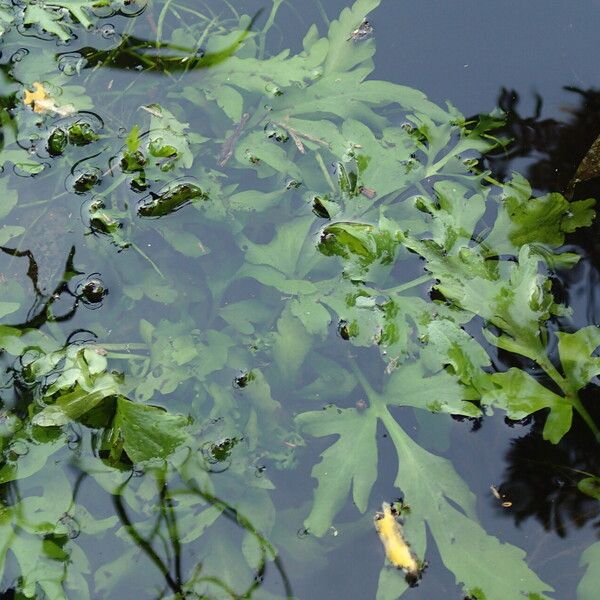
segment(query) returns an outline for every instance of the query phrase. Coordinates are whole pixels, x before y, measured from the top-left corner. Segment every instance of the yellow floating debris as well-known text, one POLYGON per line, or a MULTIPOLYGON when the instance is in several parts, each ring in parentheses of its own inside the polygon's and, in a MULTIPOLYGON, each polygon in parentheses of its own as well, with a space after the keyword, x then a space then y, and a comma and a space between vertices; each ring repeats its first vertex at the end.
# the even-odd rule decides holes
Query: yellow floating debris
POLYGON ((73 106, 71 105, 58 106, 55 101, 49 95, 43 84, 39 82, 33 82, 34 91, 25 90, 23 102, 26 105, 32 106, 34 112, 41 113, 53 112, 61 116, 67 116, 76 112, 73 106))
POLYGON ((420 566, 413 552, 404 537, 403 529, 392 512, 390 504, 384 502, 382 505, 382 513, 377 513, 375 517, 374 524, 385 550, 386 555, 391 564, 400 569, 404 570, 407 575, 412 578, 417 578, 420 573, 420 566))
POLYGON ((45 111, 45 108, 43 106, 45 100, 50 99, 42 83, 38 82, 34 82, 33 86, 35 90, 34 92, 28 91, 30 90, 25 90, 24 100, 24 104, 31 105, 34 111, 39 113, 45 111))

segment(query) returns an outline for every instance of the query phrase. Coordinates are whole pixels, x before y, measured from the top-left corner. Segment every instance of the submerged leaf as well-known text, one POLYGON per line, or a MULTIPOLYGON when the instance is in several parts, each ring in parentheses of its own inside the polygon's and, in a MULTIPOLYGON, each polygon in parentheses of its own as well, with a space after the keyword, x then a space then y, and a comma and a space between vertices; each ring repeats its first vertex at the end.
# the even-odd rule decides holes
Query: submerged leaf
POLYGON ((370 411, 359 412, 355 409, 339 409, 335 407, 328 407, 322 411, 303 413, 295 419, 303 431, 317 437, 332 435, 338 435, 339 439, 322 454, 321 462, 312 469, 312 476, 318 480, 311 512, 304 523, 308 530, 318 536, 322 536, 330 526, 334 517, 344 504, 351 489, 354 502, 360 512, 365 512, 371 489, 377 477, 377 457, 376 428, 377 420, 370 411))
POLYGON ((398 452, 399 465, 396 486, 402 490, 405 498, 411 507, 410 515, 406 520, 425 521, 444 563, 455 576, 458 584, 462 586, 465 594, 470 595, 473 589, 478 588, 487 600, 502 600, 536 594, 541 598, 549 598, 543 593, 553 590, 531 571, 525 561, 525 552, 513 545, 501 542, 495 537, 486 533, 477 520, 475 513, 474 496, 460 478, 450 463, 429 453, 417 445, 395 422, 392 417, 386 417, 385 422, 392 440, 398 452))
POLYGON ((580 565, 587 568, 577 587, 577 600, 594 600, 597 596, 600 583, 600 571, 597 566, 600 565, 600 542, 595 542, 584 551, 581 556, 580 565))

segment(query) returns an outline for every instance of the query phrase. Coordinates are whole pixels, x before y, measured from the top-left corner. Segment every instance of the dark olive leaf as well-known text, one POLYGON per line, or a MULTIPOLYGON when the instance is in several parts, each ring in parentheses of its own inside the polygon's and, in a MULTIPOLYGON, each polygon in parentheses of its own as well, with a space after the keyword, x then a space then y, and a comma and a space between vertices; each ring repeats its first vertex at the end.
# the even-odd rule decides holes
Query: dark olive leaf
POLYGON ((171 414, 158 407, 134 403, 121 396, 117 402, 116 412, 109 435, 112 444, 117 444, 123 448, 132 462, 138 463, 157 458, 165 459, 189 438, 185 428, 189 422, 185 416, 171 414))

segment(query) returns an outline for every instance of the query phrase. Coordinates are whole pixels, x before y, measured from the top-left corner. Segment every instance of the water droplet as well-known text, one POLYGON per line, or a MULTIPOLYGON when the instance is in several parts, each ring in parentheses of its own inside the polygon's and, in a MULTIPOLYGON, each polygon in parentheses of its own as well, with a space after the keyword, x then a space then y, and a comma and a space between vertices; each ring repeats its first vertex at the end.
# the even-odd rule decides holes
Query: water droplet
POLYGON ((232 437, 230 438, 223 438, 215 442, 206 442, 202 447, 202 453, 205 460, 208 465, 208 471, 215 473, 219 473, 228 469, 231 464, 231 460, 230 456, 231 452, 240 439, 232 437))
POLYGON ((10 413, 2 412, 0 415, 0 437, 9 437, 11 436, 22 427, 21 422, 17 416, 10 413))
POLYGON ((10 455, 14 456, 13 460, 16 460, 19 456, 23 456, 29 453, 29 446, 25 442, 21 440, 17 440, 10 445, 9 450, 10 455))
POLYGON ((116 33, 114 25, 108 23, 104 25, 100 28, 100 32, 101 36, 105 39, 112 39, 115 35, 116 33))
POLYGON ((68 178, 69 188, 72 188, 75 193, 80 195, 88 192, 96 185, 100 183, 102 175, 101 170, 95 167, 91 167, 84 170, 77 171, 68 178))
POLYGON ((67 530, 67 535, 69 539, 76 539, 80 535, 81 529, 79 524, 76 519, 75 519, 67 513, 66 513, 59 519, 59 523, 67 530))
POLYGON ((293 189, 297 189, 302 186, 302 182, 298 180, 294 179, 289 179, 286 183, 286 189, 289 190, 293 189))
POLYGON ((264 128, 265 133, 267 137, 281 143, 284 143, 288 141, 289 137, 287 133, 283 128, 276 124, 272 122, 268 122, 264 128))
POLYGON ((97 308, 102 302, 104 298, 108 293, 108 290, 100 277, 98 273, 94 273, 78 284, 76 291, 76 294, 79 300, 85 305, 91 308, 97 308))
POLYGON ((307 528, 301 527, 297 532, 297 537, 300 539, 302 539, 308 536, 309 535, 309 531, 307 528))
POLYGON ((265 89, 266 93, 271 95, 275 97, 281 96, 283 95, 283 91, 276 85, 274 83, 270 82, 265 85, 265 89))
POLYGON ((59 69, 67 76, 72 76, 80 73, 82 69, 85 65, 87 61, 79 54, 64 54, 59 58, 58 65, 59 69))
POLYGON ((10 59, 12 63, 17 63, 21 61, 29 54, 29 50, 25 48, 19 48, 18 50, 14 52, 10 59))

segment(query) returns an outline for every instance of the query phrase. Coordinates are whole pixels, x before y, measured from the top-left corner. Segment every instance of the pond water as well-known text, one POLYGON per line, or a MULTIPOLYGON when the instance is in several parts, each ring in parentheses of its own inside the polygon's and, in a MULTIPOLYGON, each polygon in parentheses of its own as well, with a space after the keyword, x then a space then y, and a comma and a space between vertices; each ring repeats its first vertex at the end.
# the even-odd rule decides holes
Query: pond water
POLYGON ((2 365, 0 421, 0 588, 3 598, 227 598, 472 599, 596 599, 600 570, 597 376, 600 372, 597 294, 599 255, 594 199, 599 195, 596 139, 600 133, 600 94, 592 49, 600 23, 599 2, 400 2, 389 0, 280 1, 166 0, 62 1, 0 0, 0 360, 2 365))

